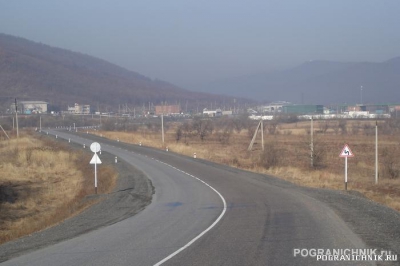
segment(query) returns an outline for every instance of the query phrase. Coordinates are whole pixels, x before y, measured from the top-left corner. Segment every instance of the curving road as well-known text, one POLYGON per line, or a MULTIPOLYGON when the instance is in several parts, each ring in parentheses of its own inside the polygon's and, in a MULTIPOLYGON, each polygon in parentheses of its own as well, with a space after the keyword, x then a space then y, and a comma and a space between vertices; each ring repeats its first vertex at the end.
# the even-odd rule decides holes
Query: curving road
MULTIPOLYGON (((315 258, 294 256, 294 249, 322 248, 321 249, 367 248, 360 238, 326 205, 309 196, 296 186, 283 181, 197 159, 189 158, 172 153, 118 142, 83 134, 79 135, 63 132, 49 131, 50 134, 56 134, 61 138, 88 145, 95 140, 101 144, 103 150, 116 155, 120 160, 133 165, 145 173, 151 180, 155 188, 155 193, 151 204, 138 214, 118 223, 7 261, 1 265, 154 265, 161 262, 165 265, 308 265, 319 264, 315 258), (183 248, 178 254, 173 253, 183 248)), ((342 262, 330 262, 329 265, 347 265, 342 262)), ((360 262, 354 262, 348 265, 360 265, 360 262)))

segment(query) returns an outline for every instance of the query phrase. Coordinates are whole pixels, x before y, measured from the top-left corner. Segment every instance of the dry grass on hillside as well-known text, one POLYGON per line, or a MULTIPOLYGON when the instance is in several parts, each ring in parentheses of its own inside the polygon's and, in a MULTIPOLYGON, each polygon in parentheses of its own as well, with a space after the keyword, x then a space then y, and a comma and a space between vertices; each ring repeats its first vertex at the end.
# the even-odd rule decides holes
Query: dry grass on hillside
POLYGON ((172 151, 192 157, 194 152, 200 158, 252 171, 273 175, 304 186, 344 190, 344 159, 338 157, 345 143, 348 143, 356 157, 348 159, 348 189, 359 191, 369 198, 400 211, 400 162, 395 158, 400 158, 400 137, 389 130, 387 122, 380 120, 379 153, 379 184, 375 186, 375 140, 374 129, 375 121, 355 121, 343 122, 337 121, 314 121, 314 167, 311 167, 310 144, 310 121, 284 124, 278 124, 273 135, 267 130, 271 125, 267 123, 265 127, 265 153, 261 149, 260 137, 259 135, 252 152, 247 151, 253 132, 246 129, 242 130, 238 133, 233 130, 227 135, 223 135, 223 129, 216 129, 202 141, 195 134, 191 134, 176 141, 176 132, 179 124, 170 125, 165 137, 165 144, 162 145, 160 132, 153 132, 143 127, 134 132, 114 132, 110 131, 92 132, 108 138, 136 144, 140 142, 144 145, 163 149, 167 146, 172 151))
MULTIPOLYGON (((4 242, 38 231, 55 224, 81 211, 94 202, 84 201, 83 197, 94 193, 93 182, 93 167, 89 166, 90 155, 80 151, 74 151, 59 143, 45 138, 39 138, 26 135, 16 139, 0 141, 0 169, 1 173, 0 184, 0 244, 4 242)), ((102 167, 102 186, 98 188, 100 193, 105 193, 114 187, 117 174, 111 167, 102 167)))

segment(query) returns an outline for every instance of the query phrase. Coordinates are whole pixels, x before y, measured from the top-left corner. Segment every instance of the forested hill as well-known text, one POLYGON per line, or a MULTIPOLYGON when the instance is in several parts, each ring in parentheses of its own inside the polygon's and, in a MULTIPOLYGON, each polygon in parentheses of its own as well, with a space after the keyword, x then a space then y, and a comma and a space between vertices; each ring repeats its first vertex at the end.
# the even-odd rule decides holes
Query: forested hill
POLYGON ((238 97, 245 96, 253 99, 275 101, 279 100, 284 101, 289 101, 294 103, 317 104, 356 103, 391 103, 400 101, 400 56, 383 62, 337 62, 322 60, 316 60, 304 63, 296 67, 283 70, 240 77, 218 81, 200 86, 195 87, 198 91, 220 93, 225 93, 229 91, 230 95, 235 95, 238 97))
POLYGON ((172 104, 179 103, 204 106, 208 103, 232 102, 234 98, 206 93, 201 93, 185 90, 163 81, 150 79, 136 72, 130 71, 101 59, 87 55, 33 42, 25 39, 4 34, 0 34, 0 104, 4 105, 10 102, 10 99, 17 98, 25 100, 40 100, 47 101, 52 105, 64 108, 75 103, 106 106, 108 108, 118 108, 119 104, 138 105, 150 102, 157 104, 161 102, 166 102, 172 104))

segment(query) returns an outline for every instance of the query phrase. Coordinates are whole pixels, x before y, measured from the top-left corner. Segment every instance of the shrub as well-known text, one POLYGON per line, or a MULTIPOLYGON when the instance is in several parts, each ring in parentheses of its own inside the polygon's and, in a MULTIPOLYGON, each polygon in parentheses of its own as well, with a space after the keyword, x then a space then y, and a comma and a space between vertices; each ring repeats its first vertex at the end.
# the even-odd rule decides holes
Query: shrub
POLYGON ((391 179, 395 179, 399 177, 400 175, 400 166, 398 162, 397 157, 392 155, 396 154, 396 148, 394 147, 386 147, 382 150, 381 161, 383 165, 383 176, 391 179))
POLYGON ((262 154, 261 153, 260 162, 261 166, 265 168, 266 169, 268 169, 272 167, 278 166, 280 162, 282 157, 281 152, 276 147, 274 143, 267 143, 264 148, 264 150, 262 154))

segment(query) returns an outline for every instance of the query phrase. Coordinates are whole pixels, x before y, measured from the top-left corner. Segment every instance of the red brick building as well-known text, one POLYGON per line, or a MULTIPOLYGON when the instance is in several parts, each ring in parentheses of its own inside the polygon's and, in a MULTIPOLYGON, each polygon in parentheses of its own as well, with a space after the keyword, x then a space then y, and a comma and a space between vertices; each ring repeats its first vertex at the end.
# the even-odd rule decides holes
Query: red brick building
POLYGON ((160 106, 155 106, 155 115, 159 115, 163 114, 166 115, 173 114, 177 114, 181 112, 180 106, 178 105, 158 105, 160 106))

